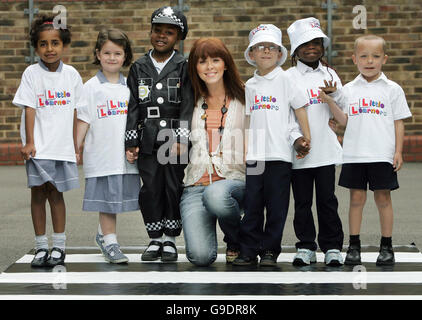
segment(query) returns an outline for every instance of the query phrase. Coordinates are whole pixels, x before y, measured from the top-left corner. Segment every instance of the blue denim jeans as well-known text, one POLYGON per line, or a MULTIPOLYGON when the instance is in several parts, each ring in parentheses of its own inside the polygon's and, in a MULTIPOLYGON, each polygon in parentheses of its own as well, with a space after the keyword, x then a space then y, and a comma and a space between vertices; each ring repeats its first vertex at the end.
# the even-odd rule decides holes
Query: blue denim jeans
POLYGON ((224 240, 230 249, 239 249, 239 238, 240 217, 242 212, 245 189, 245 182, 238 180, 219 180, 207 186, 198 186, 186 187, 183 192, 180 203, 180 210, 187 257, 191 263, 200 266, 207 266, 213 263, 217 257, 217 250, 218 246, 216 228, 217 219, 224 236, 224 240))

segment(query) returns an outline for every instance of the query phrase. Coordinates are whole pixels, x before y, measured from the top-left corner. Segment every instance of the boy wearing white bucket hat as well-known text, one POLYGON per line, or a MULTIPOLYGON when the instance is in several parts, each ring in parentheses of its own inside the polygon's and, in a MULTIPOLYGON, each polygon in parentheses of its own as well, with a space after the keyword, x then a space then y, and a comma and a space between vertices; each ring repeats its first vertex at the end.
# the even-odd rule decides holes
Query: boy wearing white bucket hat
POLYGON ((247 120, 250 124, 247 140, 247 166, 245 208, 245 214, 241 222, 240 233, 240 256, 234 260, 233 265, 249 265, 257 263, 257 255, 261 256, 260 265, 276 265, 277 258, 281 251, 281 240, 289 205, 292 152, 292 145, 298 146, 299 142, 304 142, 304 147, 298 152, 305 155, 310 145, 310 132, 304 107, 307 103, 306 95, 299 92, 280 67, 287 58, 287 50, 282 44, 282 34, 280 29, 270 24, 262 24, 249 33, 249 45, 245 52, 245 59, 252 65, 257 67, 253 77, 246 82, 246 110, 247 120), (294 110, 303 132, 303 138, 301 132, 293 132, 292 117, 290 113, 294 110), (264 228, 264 211, 266 207, 266 223, 264 228))
POLYGON ((336 82, 339 88, 342 84, 335 71, 328 66, 322 59, 324 52, 330 41, 321 29, 319 20, 313 17, 298 20, 291 24, 287 30, 291 45, 292 67, 286 71, 290 78, 303 93, 307 95, 309 105, 306 109, 313 143, 313 147, 307 157, 301 159, 293 158, 292 187, 295 203, 294 229, 298 240, 296 244, 297 253, 293 260, 293 265, 307 265, 316 262, 316 233, 312 209, 314 183, 316 190, 316 205, 319 225, 318 240, 319 247, 325 255, 325 263, 332 266, 344 264, 341 252, 344 237, 341 221, 338 214, 338 203, 335 193, 335 166, 342 163, 342 148, 335 133, 328 125, 329 121, 332 116, 329 106, 318 99, 319 87, 323 86, 325 80, 336 82))

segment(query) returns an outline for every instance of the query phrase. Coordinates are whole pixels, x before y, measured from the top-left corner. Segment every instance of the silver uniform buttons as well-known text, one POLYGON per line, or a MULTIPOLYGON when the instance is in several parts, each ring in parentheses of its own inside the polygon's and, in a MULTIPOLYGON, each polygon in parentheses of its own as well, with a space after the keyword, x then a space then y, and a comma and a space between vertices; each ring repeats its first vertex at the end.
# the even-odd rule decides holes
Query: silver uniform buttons
POLYGON ((162 97, 158 97, 157 100, 158 103, 161 104, 164 102, 164 98, 162 97))
POLYGON ((161 83, 157 83, 156 85, 156 89, 159 90, 161 90, 163 86, 163 84, 161 83))

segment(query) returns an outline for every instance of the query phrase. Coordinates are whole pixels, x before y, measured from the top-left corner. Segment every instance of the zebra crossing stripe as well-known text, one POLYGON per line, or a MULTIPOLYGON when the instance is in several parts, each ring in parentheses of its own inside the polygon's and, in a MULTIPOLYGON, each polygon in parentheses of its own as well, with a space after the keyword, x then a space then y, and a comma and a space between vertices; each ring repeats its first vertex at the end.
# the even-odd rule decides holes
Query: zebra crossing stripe
POLYGON ((53 272, 44 273, 4 273, 0 274, 0 283, 27 283, 50 284, 58 283, 77 284, 88 284, 101 283, 112 284, 173 283, 196 284, 252 284, 256 283, 263 284, 327 284, 350 283, 387 283, 391 284, 398 283, 409 283, 418 284, 422 283, 422 272, 334 272, 273 272, 269 271, 263 272, 179 272, 156 271, 140 272, 53 272))

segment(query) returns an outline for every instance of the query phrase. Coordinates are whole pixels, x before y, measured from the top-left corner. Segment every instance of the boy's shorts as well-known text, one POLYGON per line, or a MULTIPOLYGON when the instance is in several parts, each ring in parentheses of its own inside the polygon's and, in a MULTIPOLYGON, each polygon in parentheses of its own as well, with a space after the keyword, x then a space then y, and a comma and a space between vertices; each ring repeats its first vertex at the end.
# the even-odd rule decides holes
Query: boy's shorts
POLYGON ((339 185, 351 189, 367 190, 368 182, 370 191, 379 190, 394 190, 399 188, 397 176, 397 172, 394 172, 394 169, 391 163, 385 162, 377 162, 373 163, 347 163, 342 165, 339 181, 339 185))

